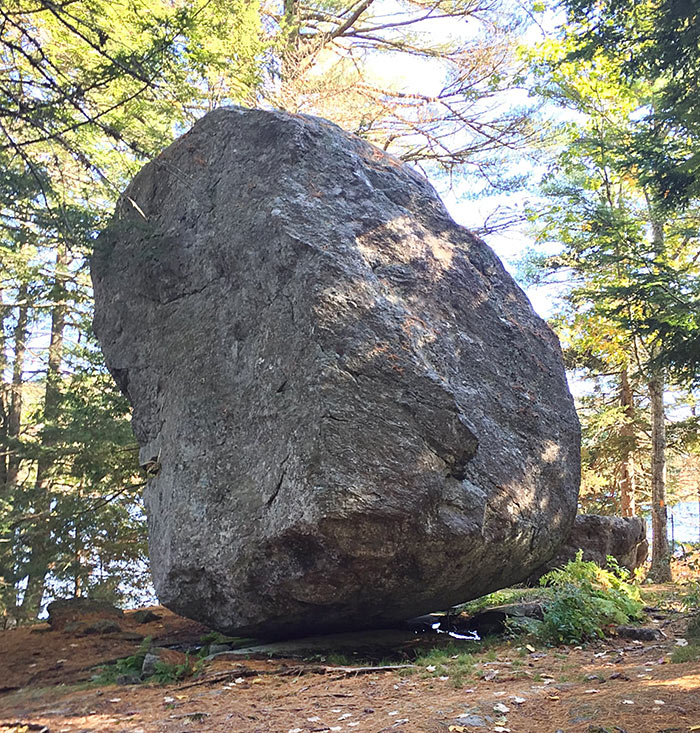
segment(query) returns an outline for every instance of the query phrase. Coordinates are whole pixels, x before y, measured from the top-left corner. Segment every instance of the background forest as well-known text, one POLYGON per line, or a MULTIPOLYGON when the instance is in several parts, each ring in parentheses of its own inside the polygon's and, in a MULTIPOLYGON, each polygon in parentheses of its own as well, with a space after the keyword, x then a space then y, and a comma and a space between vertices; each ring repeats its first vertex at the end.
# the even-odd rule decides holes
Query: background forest
POLYGON ((227 103, 323 115, 418 167, 470 217, 466 223, 494 243, 502 231, 516 232, 523 245, 511 267, 524 285, 547 286, 552 322, 562 341, 584 428, 581 510, 628 515, 651 513, 654 535, 651 575, 659 580, 670 577, 665 507, 678 500, 700 501, 700 441, 697 410, 700 352, 700 58, 697 41, 698 6, 679 0, 567 0, 558 6, 522 5, 494 0, 287 0, 283 3, 264 0, 3 0, 0 13, 0 607, 5 624, 34 619, 53 594, 91 595, 134 603, 149 596, 145 524, 139 496, 147 477, 139 471, 127 404, 107 373, 91 330, 92 301, 87 261, 95 238, 110 216, 118 195, 138 169, 210 109, 227 103), (491 212, 477 197, 500 204, 491 212))

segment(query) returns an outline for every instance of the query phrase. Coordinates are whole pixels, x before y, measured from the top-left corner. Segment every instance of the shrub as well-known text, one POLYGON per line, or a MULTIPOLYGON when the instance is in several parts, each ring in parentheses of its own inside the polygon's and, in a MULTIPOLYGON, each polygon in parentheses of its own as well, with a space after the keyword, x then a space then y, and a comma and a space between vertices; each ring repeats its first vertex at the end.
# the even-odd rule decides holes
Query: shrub
POLYGON ((692 617, 689 622, 685 635, 689 638, 693 639, 695 644, 696 643, 700 644, 700 614, 699 614, 692 617))
POLYGON ((557 643, 576 643, 604 636, 607 627, 642 618, 643 603, 638 588, 625 581, 625 574, 615 563, 611 563, 611 570, 604 570, 594 563, 582 561, 582 550, 563 568, 554 570, 544 576, 539 582, 550 587, 552 594, 551 599, 546 605, 541 633, 546 641, 557 643))

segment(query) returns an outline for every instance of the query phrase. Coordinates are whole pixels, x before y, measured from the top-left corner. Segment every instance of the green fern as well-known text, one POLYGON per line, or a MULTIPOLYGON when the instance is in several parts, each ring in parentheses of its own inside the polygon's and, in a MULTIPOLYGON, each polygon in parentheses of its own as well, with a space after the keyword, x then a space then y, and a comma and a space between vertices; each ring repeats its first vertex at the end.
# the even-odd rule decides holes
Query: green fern
POLYGON ((577 643, 596 638, 602 638, 610 626, 642 618, 643 602, 638 588, 624 580, 625 573, 615 562, 610 569, 603 569, 594 563, 583 561, 581 550, 574 559, 562 568, 554 570, 544 576, 540 582, 552 588, 552 597, 545 609, 542 633, 545 640, 556 643, 577 643))

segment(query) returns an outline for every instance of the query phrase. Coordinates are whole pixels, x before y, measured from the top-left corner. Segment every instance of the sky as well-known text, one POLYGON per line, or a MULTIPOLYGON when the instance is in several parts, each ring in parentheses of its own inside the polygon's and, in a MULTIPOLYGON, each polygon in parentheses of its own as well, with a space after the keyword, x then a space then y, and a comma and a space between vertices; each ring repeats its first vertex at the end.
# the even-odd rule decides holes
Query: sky
MULTIPOLYGON (((544 170, 537 170, 521 152, 515 152, 510 164, 519 174, 530 175, 529 189, 505 194, 494 193, 477 198, 471 195, 470 183, 462 178, 451 187, 438 179, 431 179, 451 215, 457 223, 471 229, 479 229, 496 208, 521 209, 528 199, 533 199, 533 188, 544 170)), ((408 91, 415 91, 424 94, 438 94, 442 87, 445 68, 439 61, 431 62, 422 57, 406 57, 402 55, 400 65, 378 65, 374 72, 386 83, 393 82, 408 91)), ((485 237, 486 241, 496 253, 510 273, 515 277, 517 261, 526 251, 534 246, 534 239, 526 221, 506 231, 485 237)), ((421 33, 427 32, 438 41, 456 37, 463 39, 474 38, 482 28, 478 22, 451 18, 434 20, 421 26, 421 33)), ((560 23, 561 18, 549 11, 523 31, 522 41, 528 45, 538 43, 560 23)), ((546 319, 553 311, 556 288, 552 286, 524 288, 537 314, 546 319)), ((514 89, 503 95, 502 108, 531 105, 532 101, 525 90, 514 89)), ((382 8, 388 22, 400 8, 396 0, 383 0, 382 8)), ((521 7, 518 0, 504 0, 503 8, 517 10, 521 7)), ((547 113, 552 116, 559 113, 554 109, 547 113)))

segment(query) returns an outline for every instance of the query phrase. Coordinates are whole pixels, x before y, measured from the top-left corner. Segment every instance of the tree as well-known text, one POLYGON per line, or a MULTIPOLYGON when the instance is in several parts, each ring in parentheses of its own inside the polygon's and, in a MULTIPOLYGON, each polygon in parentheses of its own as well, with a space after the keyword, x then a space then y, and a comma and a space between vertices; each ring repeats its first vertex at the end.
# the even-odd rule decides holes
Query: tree
POLYGON ((517 33, 521 24, 510 7, 490 0, 402 0, 389 10, 377 0, 359 0, 352 3, 286 0, 281 14, 270 17, 276 31, 271 80, 262 95, 274 106, 296 112, 308 112, 324 116, 407 161, 458 173, 466 167, 495 180, 498 172, 498 158, 506 149, 521 148, 532 133, 530 108, 503 104, 504 93, 518 86, 524 63, 517 56, 517 33), (422 79, 420 86, 411 82, 408 70, 422 79))
MULTIPOLYGON (((577 111, 580 120, 566 127, 568 149, 559 156, 556 170, 545 183, 544 192, 553 203, 541 217, 544 236, 555 238, 562 250, 539 260, 546 273, 566 273, 569 325, 588 321, 603 339, 612 331, 621 348, 611 353, 608 344, 599 341, 590 355, 597 356, 606 371, 615 365, 622 401, 629 411, 622 422, 624 438, 630 439, 634 406, 629 382, 632 375, 646 383, 650 408, 651 448, 650 459, 652 526, 652 574, 657 580, 670 579, 669 552, 666 529, 666 450, 664 396, 667 375, 661 355, 666 350, 666 333, 650 326, 661 318, 669 322, 668 302, 685 299, 686 283, 697 283, 700 274, 696 254, 698 249, 697 222, 694 230, 689 226, 690 208, 673 210, 641 171, 633 143, 636 133, 629 121, 639 109, 654 104, 654 90, 643 83, 625 84, 613 60, 604 55, 581 60, 570 52, 579 39, 565 34, 563 42, 549 46, 542 71, 544 83, 540 89, 565 107, 577 111)), ((630 481, 631 452, 625 455, 626 483, 630 481)))
POLYGON ((91 294, 86 262, 96 234, 110 214, 117 193, 145 160, 171 141, 176 132, 220 100, 253 103, 261 75, 261 60, 264 49, 258 4, 246 1, 204 0, 194 5, 156 0, 117 6, 101 0, 73 0, 57 3, 40 0, 10 0, 0 8, 0 60, 6 73, 0 80, 0 318, 1 332, 0 413, 0 495, 4 512, 0 542, 0 575, 4 580, 2 601, 12 617, 32 619, 38 614, 46 589, 69 581, 76 594, 98 585, 113 586, 110 566, 135 580, 128 567, 144 565, 145 531, 136 491, 144 484, 136 465, 126 406, 101 363, 90 332, 91 294), (93 435, 84 429, 88 416, 97 433, 93 435))
MULTIPOLYGON (((628 155, 635 160, 639 181, 654 193, 654 206, 660 217, 669 210, 675 217, 682 208, 696 206, 700 191, 700 103, 697 92, 700 81, 700 49, 697 38, 697 26, 700 19, 700 6, 687 0, 604 0, 594 3, 589 0, 565 0, 564 5, 568 12, 570 45, 567 58, 574 60, 605 59, 609 64, 614 59, 614 75, 622 82, 629 85, 644 82, 655 91, 651 103, 639 108, 627 142, 628 155)), ((655 333, 658 343, 656 363, 697 386, 700 380, 700 294, 696 277, 686 278, 678 282, 665 276, 664 292, 655 293, 664 306, 658 318, 652 317, 637 326, 647 334, 655 333)))

